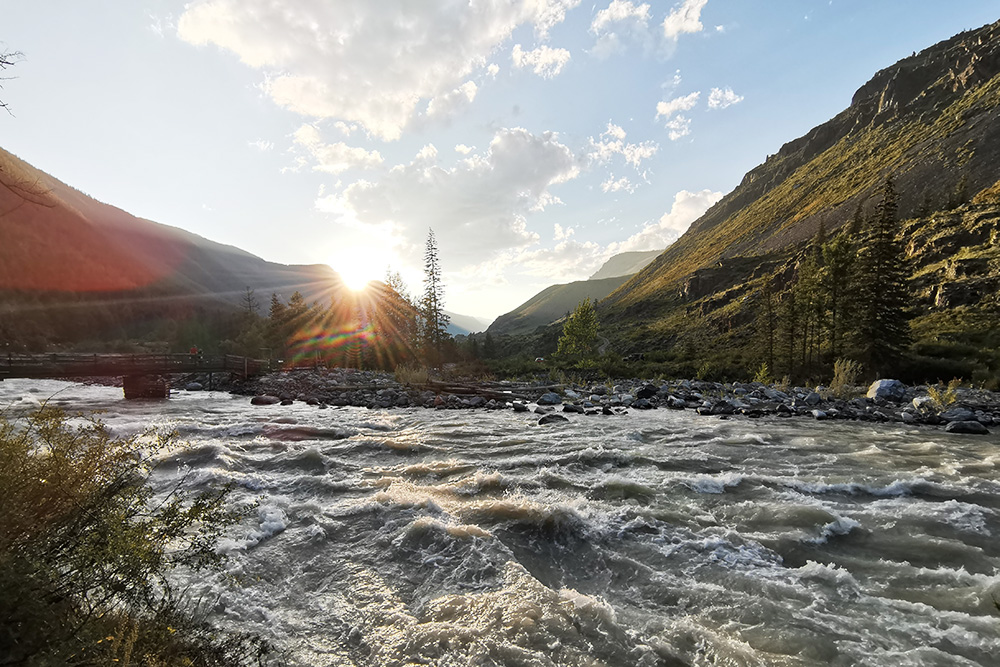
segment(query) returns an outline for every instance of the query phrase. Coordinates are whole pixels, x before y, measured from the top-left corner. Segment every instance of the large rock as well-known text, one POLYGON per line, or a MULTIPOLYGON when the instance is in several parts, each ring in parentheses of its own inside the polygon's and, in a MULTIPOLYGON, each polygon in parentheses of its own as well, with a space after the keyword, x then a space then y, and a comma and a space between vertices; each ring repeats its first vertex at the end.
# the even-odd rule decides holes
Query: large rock
POLYGON ((254 396, 251 400, 251 405, 272 405, 277 404, 281 402, 281 398, 271 395, 260 395, 254 396))
POLYGON ((957 406, 940 413, 940 417, 944 420, 950 422, 958 422, 977 421, 977 415, 971 410, 965 407, 957 406))
POLYGON ((904 384, 898 380, 888 379, 877 380, 871 384, 866 395, 869 399, 879 399, 879 398, 896 402, 901 402, 905 397, 906 388, 904 384))
POLYGON ((952 433, 974 434, 985 435, 989 434, 989 430, 982 424, 978 421, 953 421, 948 423, 945 430, 952 433))
POLYGON ((553 413, 545 415, 538 420, 538 425, 543 425, 553 423, 568 422, 569 419, 557 413, 553 413))
POLYGON ((562 398, 557 394, 553 392, 547 392, 540 397, 536 402, 539 405, 557 405, 562 403, 562 398))

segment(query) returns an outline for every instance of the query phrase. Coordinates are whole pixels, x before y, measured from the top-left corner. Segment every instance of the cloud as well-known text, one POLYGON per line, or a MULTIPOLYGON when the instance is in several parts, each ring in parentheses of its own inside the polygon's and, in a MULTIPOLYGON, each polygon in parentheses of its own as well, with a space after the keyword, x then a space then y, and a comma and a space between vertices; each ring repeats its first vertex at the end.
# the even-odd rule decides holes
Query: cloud
POLYGON ((628 0, 613 0, 608 7, 597 12, 589 30, 597 37, 593 52, 601 58, 622 50, 626 42, 638 42, 647 48, 651 47, 651 36, 648 25, 651 17, 649 4, 637 5, 628 0))
POLYGON ((338 174, 353 168, 365 169, 379 166, 384 161, 378 151, 368 151, 359 147, 352 147, 342 142, 331 144, 324 143, 319 132, 314 126, 306 124, 301 126, 293 135, 294 143, 306 149, 314 161, 313 170, 334 174, 338 174))
POLYGON ((668 101, 661 101, 657 103, 656 110, 656 118, 664 117, 669 120, 670 117, 677 113, 690 110, 695 106, 700 96, 700 92, 695 92, 688 95, 672 99, 668 101))
POLYGON ((500 67, 494 63, 490 63, 486 69, 487 73, 491 78, 495 78, 500 71, 500 67))
POLYGON ((689 226, 714 204, 723 197, 723 193, 706 189, 698 192, 690 192, 685 190, 677 191, 670 211, 664 214, 659 221, 648 225, 625 241, 609 246, 610 254, 632 251, 661 250, 674 241, 687 230, 689 226))
POLYGON ((675 141, 690 134, 690 128, 691 120, 687 117, 683 115, 678 115, 668 120, 665 126, 669 131, 668 135, 671 141, 675 141))
POLYGON ((266 152, 272 150, 274 146, 273 142, 262 139, 258 139, 254 141, 249 141, 248 144, 250 147, 262 152, 266 152))
POLYGON ((598 139, 590 138, 588 156, 593 163, 608 163, 616 156, 622 156, 627 164, 631 165, 638 170, 644 160, 651 158, 657 153, 659 146, 655 141, 647 141, 639 143, 626 143, 626 131, 619 126, 609 122, 606 131, 602 133, 598 139))
POLYGON ((455 151, 463 155, 467 155, 472 152, 473 152, 474 148, 463 144, 458 144, 454 147, 455 151))
POLYGON ((377 181, 359 180, 344 188, 342 192, 317 199, 317 207, 371 229, 391 227, 391 237, 385 241, 404 247, 401 252, 419 252, 429 228, 435 229, 444 266, 454 268, 491 260, 506 250, 519 250, 539 241, 539 235, 527 229, 527 216, 560 201, 550 191, 550 187, 574 179, 579 173, 575 156, 553 133, 535 135, 521 128, 507 128, 497 132, 484 154, 471 155, 451 167, 440 165, 436 149, 426 146, 412 162, 395 166, 377 181))
POLYGON ((680 4, 674 7, 665 19, 662 25, 664 37, 670 40, 677 40, 680 35, 686 33, 691 34, 701 32, 704 27, 700 20, 700 15, 708 0, 685 0, 680 4))
POLYGON ((616 180, 612 174, 608 179, 601 183, 601 188, 604 193, 624 191, 630 194, 636 190, 636 186, 630 182, 626 176, 616 180))
POLYGON ((429 117, 444 117, 452 115, 459 109, 472 103, 476 96, 478 89, 475 83, 471 81, 467 81, 456 89, 433 98, 428 104, 426 114, 429 117))
POLYGON ((606 252, 599 244, 592 242, 580 242, 566 238, 550 249, 541 249, 522 252, 511 259, 510 265, 517 267, 518 272, 562 283, 582 279, 596 271, 606 259, 606 252))
POLYGON ((520 44, 515 44, 512 51, 511 55, 514 66, 519 69, 527 67, 531 67, 536 75, 549 79, 559 74, 565 65, 569 62, 571 55, 569 51, 561 48, 554 49, 544 45, 531 51, 524 51, 520 44))
POLYGON ((710 93, 708 100, 708 107, 711 109, 723 109, 738 103, 742 101, 745 97, 737 95, 731 88, 727 87, 725 89, 713 88, 710 93))
POLYGON ((571 227, 563 228, 560 224, 556 223, 554 225, 554 239, 558 241, 562 240, 567 239, 575 233, 575 229, 571 227))
POLYGON ((513 0, 502 2, 472 3, 456 0, 429 3, 397 0, 376 3, 365 0, 283 0, 195 0, 187 4, 178 24, 178 37, 194 45, 213 45, 236 54, 245 65, 261 70, 264 76, 263 90, 276 104, 312 118, 329 118, 362 125, 368 133, 386 140, 397 140, 406 126, 431 101, 456 91, 476 72, 491 72, 486 60, 521 26, 533 26, 538 39, 545 39, 550 29, 565 20, 566 12, 579 4, 580 0, 513 0))

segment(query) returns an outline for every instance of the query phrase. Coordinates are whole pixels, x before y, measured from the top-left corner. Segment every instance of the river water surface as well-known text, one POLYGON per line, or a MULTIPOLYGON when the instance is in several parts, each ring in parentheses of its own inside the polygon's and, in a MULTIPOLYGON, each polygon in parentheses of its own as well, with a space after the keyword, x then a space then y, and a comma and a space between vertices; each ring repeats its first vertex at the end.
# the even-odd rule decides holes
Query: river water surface
POLYGON ((260 499, 259 511, 219 546, 232 557, 226 574, 182 576, 181 584, 207 604, 219 625, 259 633, 286 650, 295 665, 728 665, 1000 665, 1000 436, 953 435, 928 427, 772 419, 722 419, 663 409, 617 416, 573 416, 568 424, 537 426, 537 416, 503 411, 373 410, 306 406, 250 406, 249 399, 218 392, 180 392, 168 401, 123 401, 120 389, 47 381, 10 380, 0 383, 0 406, 17 411, 46 400, 74 411, 102 411, 100 418, 119 436, 152 426, 177 431, 187 447, 166 454, 155 483, 205 489, 233 482, 240 500, 260 499))

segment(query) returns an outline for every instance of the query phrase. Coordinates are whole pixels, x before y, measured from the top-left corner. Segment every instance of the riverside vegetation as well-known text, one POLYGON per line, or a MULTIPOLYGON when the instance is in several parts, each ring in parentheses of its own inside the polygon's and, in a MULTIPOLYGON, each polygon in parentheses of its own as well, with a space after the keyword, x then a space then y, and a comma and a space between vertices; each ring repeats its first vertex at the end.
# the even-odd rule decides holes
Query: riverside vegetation
POLYGON ((268 644, 247 634, 225 633, 200 620, 197 605, 171 586, 168 575, 176 568, 209 569, 221 567, 222 558, 215 550, 216 539, 247 513, 228 504, 229 488, 197 494, 184 493, 182 482, 167 495, 155 495, 147 480, 156 465, 155 453, 177 447, 170 436, 154 433, 114 438, 99 421, 71 418, 57 409, 45 408, 35 413, 14 417, 0 415, 0 486, 4 493, 4 519, 0 526, 0 665, 127 665, 156 667, 203 665, 265 665, 273 656, 268 644))

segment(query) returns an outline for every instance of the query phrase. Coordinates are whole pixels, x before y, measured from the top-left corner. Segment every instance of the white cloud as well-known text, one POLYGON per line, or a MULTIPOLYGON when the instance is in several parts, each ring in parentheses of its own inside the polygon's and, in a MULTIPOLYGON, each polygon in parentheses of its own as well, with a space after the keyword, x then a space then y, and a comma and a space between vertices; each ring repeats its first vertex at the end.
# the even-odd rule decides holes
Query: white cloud
POLYGON ((457 144, 455 147, 455 151, 463 155, 467 155, 473 151, 475 147, 471 147, 464 144, 457 144))
POLYGON ((666 127, 669 131, 668 135, 671 141, 675 141, 690 134, 690 128, 691 120, 687 117, 683 115, 677 115, 669 120, 666 124, 666 127))
POLYGON ((459 109, 472 103, 476 96, 478 88, 475 83, 471 81, 467 81, 456 89, 433 98, 428 104, 426 112, 427 116, 432 117, 443 117, 452 115, 459 109))
POLYGON ((274 146, 273 142, 262 139, 256 139, 258 140, 247 142, 250 147, 262 152, 266 152, 272 150, 274 146))
POLYGON ((500 71, 500 67, 494 63, 492 63, 487 66, 486 70, 488 74, 491 78, 495 78, 500 71))
POLYGON ((609 245, 610 254, 632 251, 647 250, 661 250, 674 241, 687 230, 689 226, 714 204, 723 197, 723 193, 706 189, 698 192, 680 191, 675 195, 671 210, 663 215, 658 222, 649 225, 623 242, 609 245))
POLYGON ((649 4, 637 5, 628 0, 612 0, 608 7, 597 12, 589 30, 597 37, 593 52, 601 58, 624 49, 625 42, 636 41, 648 48, 651 44, 651 37, 648 25, 651 17, 649 4))
POLYGON ((685 96, 678 97, 668 101, 661 101, 657 103, 656 110, 656 118, 664 117, 666 120, 677 113, 687 111, 693 108, 696 104, 700 96, 700 92, 695 92, 685 96))
POLYGON ((713 88, 710 93, 708 100, 708 107, 711 109, 723 109, 738 103, 742 101, 745 97, 737 95, 731 88, 727 87, 725 89, 713 88))
POLYGON ((554 248, 525 251, 510 259, 510 265, 516 266, 518 272, 547 279, 559 283, 569 282, 582 279, 596 271, 606 259, 607 254, 599 244, 592 242, 581 242, 566 238, 559 243, 554 248))
POLYGON ((608 179, 601 183, 601 188, 604 193, 624 191, 630 194, 636 190, 636 186, 630 182, 626 176, 616 180, 612 174, 608 179))
POLYGON ((567 239, 575 233, 575 229, 571 227, 563 228, 560 224, 556 223, 554 225, 554 239, 558 241, 562 240, 567 239))
POLYGON ((379 165, 384 161, 378 151, 367 151, 363 148, 349 146, 342 142, 331 144, 324 143, 319 132, 314 126, 306 124, 301 126, 293 135, 294 142, 307 150, 315 162, 312 169, 333 174, 338 174, 352 168, 371 168, 379 165))
POLYGON ((685 0, 680 4, 674 7, 665 19, 662 25, 664 37, 670 40, 675 40, 682 34, 691 34, 700 32, 704 29, 699 17, 708 0, 685 0))
POLYGON ((244 64, 264 71, 263 89, 277 104, 307 116, 355 122, 382 139, 395 140, 426 102, 455 91, 474 73, 487 67, 487 58, 521 26, 532 25, 539 39, 545 39, 550 29, 564 20, 567 11, 579 4, 580 0, 516 0, 480 3, 452 0, 431 3, 394 0, 376 3, 365 0, 282 0, 195 0, 187 4, 178 24, 178 37, 194 45, 214 45, 236 54, 244 64))
POLYGON ((552 78, 560 73, 564 66, 569 62, 571 55, 569 51, 561 48, 554 49, 544 45, 531 51, 524 51, 520 44, 514 44, 511 55, 514 66, 519 69, 527 67, 531 67, 534 73, 543 78, 552 78))
POLYGON ((590 145, 588 155, 591 161, 599 163, 608 163, 617 155, 624 157, 625 161, 637 169, 641 167, 643 161, 652 157, 657 153, 659 146, 655 141, 647 141, 636 144, 625 142, 626 132, 619 126, 609 122, 606 130, 596 141, 592 136, 589 140, 590 145))
POLYGON ((442 258, 453 268, 491 260, 506 250, 520 250, 538 241, 539 235, 527 229, 527 215, 560 201, 548 190, 553 186, 577 177, 578 169, 573 153, 551 133, 534 135, 520 128, 498 130, 485 154, 470 155, 451 168, 439 164, 436 150, 427 146, 411 163, 397 165, 376 182, 360 180, 349 185, 341 193, 318 199, 317 207, 369 227, 392 226, 386 241, 402 246, 404 252, 419 253, 430 226, 435 230, 442 258))

